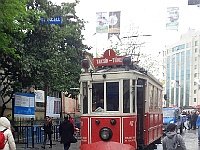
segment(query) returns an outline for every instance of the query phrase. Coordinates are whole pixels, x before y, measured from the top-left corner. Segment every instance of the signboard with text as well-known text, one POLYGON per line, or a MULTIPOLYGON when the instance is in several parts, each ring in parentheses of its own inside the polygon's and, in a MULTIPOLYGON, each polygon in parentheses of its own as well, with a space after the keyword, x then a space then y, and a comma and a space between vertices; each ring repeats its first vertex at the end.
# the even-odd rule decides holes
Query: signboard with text
POLYGON ((95 67, 100 66, 109 66, 118 65, 122 65, 122 60, 123 56, 116 56, 115 52, 111 49, 109 49, 104 52, 104 57, 102 58, 94 58, 94 65, 95 67))
POLYGON ((15 93, 15 98, 14 113, 14 117, 30 118, 34 118, 35 116, 35 95, 33 94, 19 93, 15 93))

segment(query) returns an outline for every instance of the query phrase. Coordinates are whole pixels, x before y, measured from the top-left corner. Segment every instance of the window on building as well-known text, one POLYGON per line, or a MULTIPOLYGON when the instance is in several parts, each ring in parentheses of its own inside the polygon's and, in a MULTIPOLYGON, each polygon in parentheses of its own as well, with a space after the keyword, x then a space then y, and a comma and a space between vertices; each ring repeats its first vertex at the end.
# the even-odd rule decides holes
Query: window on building
POLYGON ((194 90, 194 94, 196 94, 196 90, 194 90))
POLYGON ((196 98, 194 98, 194 102, 196 102, 196 98))
POLYGON ((36 102, 36 107, 44 107, 44 102, 36 102))
POLYGON ((198 41, 195 41, 195 46, 198 46, 198 41))
POLYGON ((196 74, 195 72, 194 77, 197 77, 197 73, 196 74))
POLYGON ((194 86, 197 85, 196 81, 195 83, 194 81, 194 86))
POLYGON ((197 65, 196 66, 195 64, 194 69, 197 69, 197 65))
POLYGON ((195 57, 195 61, 197 61, 197 57, 195 57))
POLYGON ((195 47, 195 53, 199 52, 198 51, 197 47, 196 49, 195 47))

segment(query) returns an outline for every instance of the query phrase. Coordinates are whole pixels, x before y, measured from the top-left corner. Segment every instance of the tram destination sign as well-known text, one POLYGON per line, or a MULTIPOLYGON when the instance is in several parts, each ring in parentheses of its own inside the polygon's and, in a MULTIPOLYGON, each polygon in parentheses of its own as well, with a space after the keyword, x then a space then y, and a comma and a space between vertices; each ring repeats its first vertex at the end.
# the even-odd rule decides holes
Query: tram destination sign
POLYGON ((118 65, 122 65, 122 60, 123 56, 116 56, 115 52, 111 49, 109 49, 104 52, 104 57, 102 58, 94 58, 94 65, 95 67, 102 66, 109 66, 118 65))

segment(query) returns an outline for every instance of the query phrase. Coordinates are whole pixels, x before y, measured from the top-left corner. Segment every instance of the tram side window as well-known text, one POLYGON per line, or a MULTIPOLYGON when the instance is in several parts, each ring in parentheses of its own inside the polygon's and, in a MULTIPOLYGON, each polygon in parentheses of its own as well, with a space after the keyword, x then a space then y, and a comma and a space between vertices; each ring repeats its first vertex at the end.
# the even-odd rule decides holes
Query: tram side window
POLYGON ((87 82, 83 82, 82 84, 83 88, 83 114, 89 113, 88 112, 88 93, 87 82))
POLYGON ((123 80, 123 113, 130 113, 130 80, 123 80))
POLYGON ((107 82, 106 85, 106 97, 107 107, 107 111, 119 111, 119 82, 107 82))
POLYGON ((102 111, 104 108, 104 83, 93 83, 92 86, 92 111, 95 112, 93 111, 97 112, 102 111))
POLYGON ((135 80, 132 80, 132 88, 133 86, 132 90, 133 102, 133 112, 135 112, 135 80))

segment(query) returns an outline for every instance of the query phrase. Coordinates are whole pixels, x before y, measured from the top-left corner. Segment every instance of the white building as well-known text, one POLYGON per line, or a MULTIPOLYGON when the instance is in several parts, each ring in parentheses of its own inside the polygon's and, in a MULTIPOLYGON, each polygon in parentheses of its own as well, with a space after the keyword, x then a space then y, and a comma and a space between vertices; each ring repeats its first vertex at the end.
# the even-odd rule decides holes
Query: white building
POLYGON ((165 68, 165 78, 166 82, 165 87, 165 91, 167 95, 167 106, 178 106, 182 107, 189 106, 195 106, 200 105, 200 50, 200 32, 195 32, 195 30, 193 30, 189 29, 187 33, 181 36, 179 41, 170 45, 167 45, 164 53, 165 57, 164 56, 165 68))

